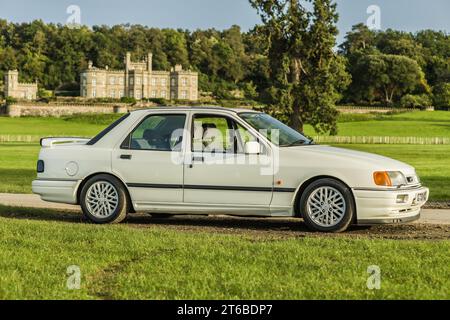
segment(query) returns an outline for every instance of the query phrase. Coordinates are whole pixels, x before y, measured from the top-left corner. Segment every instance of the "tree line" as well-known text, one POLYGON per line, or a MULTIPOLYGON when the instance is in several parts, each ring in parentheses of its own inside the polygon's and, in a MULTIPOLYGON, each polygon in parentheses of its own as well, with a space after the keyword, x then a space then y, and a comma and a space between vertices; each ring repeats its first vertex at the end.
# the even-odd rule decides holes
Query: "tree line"
POLYGON ((14 23, 0 19, 0 80, 6 70, 19 69, 22 82, 38 81, 40 88, 76 91, 79 87, 79 75, 91 59, 96 66, 122 70, 125 52, 131 51, 134 60, 143 58, 148 51, 154 52, 154 69, 167 70, 176 63, 199 72, 200 91, 211 92, 217 99, 234 99, 233 91, 243 92, 246 99, 265 103, 269 112, 277 114, 300 131, 305 123, 310 123, 319 131, 335 133, 337 112, 334 107, 336 103, 417 107, 434 105, 445 108, 450 106, 450 38, 445 32, 426 30, 414 34, 392 30, 372 31, 362 24, 355 25, 339 47, 336 43, 338 14, 334 2, 330 0, 315 0, 308 9, 295 0, 249 0, 261 16, 263 23, 244 33, 238 25, 222 31, 214 29, 202 30, 161 29, 135 25, 98 26, 73 28, 58 24, 47 24, 39 20, 29 23, 14 23))

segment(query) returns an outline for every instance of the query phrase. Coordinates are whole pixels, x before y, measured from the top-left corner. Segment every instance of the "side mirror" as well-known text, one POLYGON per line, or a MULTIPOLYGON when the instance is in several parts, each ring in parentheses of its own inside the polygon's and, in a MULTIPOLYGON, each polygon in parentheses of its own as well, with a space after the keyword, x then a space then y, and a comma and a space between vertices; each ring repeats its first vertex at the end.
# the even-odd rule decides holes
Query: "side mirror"
POLYGON ((245 145, 245 153, 251 155, 257 155, 261 153, 261 147, 259 142, 255 141, 250 141, 252 142, 247 142, 245 145))

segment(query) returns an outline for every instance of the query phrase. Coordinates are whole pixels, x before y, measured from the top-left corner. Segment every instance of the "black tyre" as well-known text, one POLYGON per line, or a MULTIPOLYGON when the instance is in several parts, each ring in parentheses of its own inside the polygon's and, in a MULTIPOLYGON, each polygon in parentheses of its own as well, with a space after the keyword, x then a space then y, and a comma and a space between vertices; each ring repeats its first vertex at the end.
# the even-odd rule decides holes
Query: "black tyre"
POLYGON ((310 184, 304 192, 300 200, 300 210, 305 223, 311 230, 323 232, 332 232, 336 233, 345 231, 353 222, 356 215, 354 200, 351 190, 344 184, 336 180, 327 178, 318 180, 310 184))
POLYGON ((119 223, 123 221, 127 217, 128 211, 128 200, 126 192, 121 182, 117 178, 107 175, 99 175, 88 180, 81 191, 80 200, 80 204, 85 217, 91 221, 98 224, 119 223))

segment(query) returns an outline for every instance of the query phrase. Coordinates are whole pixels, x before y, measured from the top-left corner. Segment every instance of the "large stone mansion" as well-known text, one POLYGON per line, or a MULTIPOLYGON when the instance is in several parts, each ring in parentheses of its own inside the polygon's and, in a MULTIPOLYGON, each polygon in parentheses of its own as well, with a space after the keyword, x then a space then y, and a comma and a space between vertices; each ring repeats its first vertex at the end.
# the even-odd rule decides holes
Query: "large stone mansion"
POLYGON ((37 97, 38 87, 37 83, 19 83, 19 72, 16 70, 11 70, 6 72, 4 82, 4 97, 10 97, 18 99, 29 100, 35 100, 37 97))
POLYGON ((181 65, 177 65, 170 71, 157 71, 152 68, 153 57, 150 52, 144 62, 131 62, 131 53, 127 53, 125 59, 125 70, 112 70, 107 67, 103 69, 97 68, 90 62, 87 70, 82 72, 80 81, 81 85, 80 92, 81 96, 87 98, 112 98, 119 99, 123 97, 132 97, 138 100, 145 98, 158 98, 178 100, 189 100, 194 101, 198 100, 198 73, 184 70, 181 65))

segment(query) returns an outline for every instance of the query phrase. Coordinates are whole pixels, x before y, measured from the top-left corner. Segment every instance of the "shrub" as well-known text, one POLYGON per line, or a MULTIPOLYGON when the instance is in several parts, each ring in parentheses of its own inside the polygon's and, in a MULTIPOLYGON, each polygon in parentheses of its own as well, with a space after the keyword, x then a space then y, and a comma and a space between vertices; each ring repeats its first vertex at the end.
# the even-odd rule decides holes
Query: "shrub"
POLYGON ((6 100, 6 105, 9 105, 17 103, 17 99, 16 99, 12 97, 8 96, 7 98, 6 96, 5 102, 6 100))
POLYGON ((145 99, 145 101, 151 102, 157 105, 164 106, 166 106, 168 104, 166 100, 167 99, 161 98, 148 98, 150 99, 145 99))
POLYGON ((450 83, 441 83, 433 88, 433 99, 435 107, 440 108, 449 108, 450 106, 450 83))
POLYGON ((431 98, 427 95, 425 94, 419 95, 415 95, 409 94, 404 96, 403 96, 400 102, 401 107, 408 108, 423 108, 431 106, 432 104, 431 98))
POLYGON ((120 102, 130 104, 136 104, 137 100, 135 98, 131 97, 122 97, 120 100, 120 102))
POLYGON ((250 81, 250 82, 245 83, 243 87, 244 94, 246 99, 254 100, 255 99, 258 97, 258 93, 256 85, 252 84, 254 83, 250 81))

